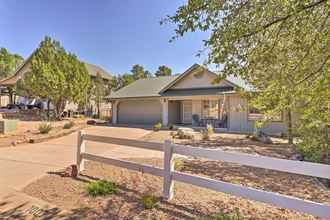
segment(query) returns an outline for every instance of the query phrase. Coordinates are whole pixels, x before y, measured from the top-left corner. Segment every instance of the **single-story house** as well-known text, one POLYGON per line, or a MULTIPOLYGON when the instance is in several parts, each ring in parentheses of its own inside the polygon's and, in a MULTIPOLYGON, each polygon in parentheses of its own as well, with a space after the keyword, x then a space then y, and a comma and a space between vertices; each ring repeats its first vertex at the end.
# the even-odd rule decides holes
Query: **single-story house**
MULTIPOLYGON (((234 77, 227 78, 218 83, 214 83, 217 74, 197 64, 196 63, 183 73, 175 76, 168 76, 147 78, 138 80, 127 86, 111 94, 107 98, 112 104, 112 124, 127 124, 131 125, 142 124, 147 124, 151 125, 160 122, 165 126, 178 124, 199 127, 207 124, 211 124, 217 129, 231 132, 250 133, 254 131, 254 123, 257 118, 263 116, 254 109, 247 107, 247 100, 243 98, 236 92, 235 88, 240 87, 246 90, 251 90, 252 87, 244 83, 244 81, 234 77)), ((267 123, 262 129, 265 133, 272 134, 280 134, 285 133, 287 129, 281 115, 277 121, 267 123)))
MULTIPOLYGON (((34 52, 15 70, 14 74, 7 78, 0 80, 0 106, 5 106, 10 103, 17 104, 24 103, 22 104, 27 104, 34 100, 27 97, 21 97, 15 94, 15 90, 10 88, 14 88, 16 84, 24 75, 30 71, 31 62, 34 52)), ((96 65, 85 62, 84 63, 92 81, 96 79, 97 74, 100 74, 105 83, 109 82, 112 78, 112 75, 102 68, 96 65)), ((109 116, 110 114, 109 109, 110 111, 111 105, 105 102, 101 104, 101 115, 109 116)), ((94 113, 96 112, 96 104, 90 99, 85 107, 87 112, 94 113)), ((66 103, 66 111, 70 110, 73 111, 78 111, 78 106, 73 103, 66 103)), ((46 102, 43 102, 45 106, 46 109, 46 102)))

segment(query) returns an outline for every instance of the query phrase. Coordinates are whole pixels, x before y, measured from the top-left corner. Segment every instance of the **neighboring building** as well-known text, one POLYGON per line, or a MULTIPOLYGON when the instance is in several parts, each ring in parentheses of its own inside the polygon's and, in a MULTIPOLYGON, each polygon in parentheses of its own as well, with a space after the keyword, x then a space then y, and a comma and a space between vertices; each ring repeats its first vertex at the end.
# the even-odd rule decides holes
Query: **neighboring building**
MULTIPOLYGON (((5 106, 10 103, 10 99, 13 99, 13 102, 18 104, 21 103, 26 104, 31 101, 28 97, 18 97, 15 93, 11 94, 9 89, 14 87, 20 78, 21 79, 29 70, 31 65, 30 61, 33 54, 29 58, 24 61, 16 70, 14 74, 6 79, 0 80, 0 106, 5 106)), ((84 62, 84 63, 90 76, 93 81, 96 77, 98 72, 102 77, 105 82, 108 82, 113 77, 109 73, 100 67, 95 65, 84 62)), ((96 112, 96 106, 94 102, 90 100, 85 107, 89 112, 94 113, 96 112)), ((105 115, 109 112, 109 108, 111 108, 111 104, 104 102, 101 106, 101 110, 105 115)), ((77 111, 78 107, 75 103, 67 103, 66 110, 77 111)))
MULTIPOLYGON (((221 81, 220 83, 214 84, 217 75, 197 64, 195 64, 183 73, 177 76, 169 76, 141 79, 113 93, 107 97, 112 104, 112 120, 113 124, 153 124, 160 122, 165 126, 172 124, 180 124, 196 126, 204 126, 211 123, 214 127, 225 131, 245 133, 249 133, 254 131, 254 121, 262 115, 247 106, 247 101, 239 96, 235 90, 236 87, 240 87, 251 92, 251 86, 246 85, 243 81, 235 77, 231 77, 221 81)), ((281 115, 278 121, 266 124, 262 130, 269 134, 278 134, 285 133, 287 129, 281 115)))

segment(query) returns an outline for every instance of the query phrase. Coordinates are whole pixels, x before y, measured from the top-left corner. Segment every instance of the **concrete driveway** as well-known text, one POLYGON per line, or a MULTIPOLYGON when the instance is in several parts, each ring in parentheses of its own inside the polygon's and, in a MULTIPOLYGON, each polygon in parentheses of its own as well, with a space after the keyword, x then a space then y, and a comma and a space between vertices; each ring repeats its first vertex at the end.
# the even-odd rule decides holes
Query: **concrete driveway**
MULTIPOLYGON (((21 189, 28 184, 50 171, 55 171, 74 163, 75 157, 77 138, 77 133, 72 134, 67 136, 41 143, 19 145, 15 147, 10 147, 0 148, 0 199, 6 195, 21 189)), ((86 146, 87 152, 91 152, 97 154, 117 158, 142 157, 161 157, 162 153, 158 152, 134 148, 91 142, 87 142, 86 146)), ((149 131, 142 128, 108 127, 100 127, 96 126, 85 129, 86 133, 104 136, 108 136, 132 139, 139 139, 149 133, 149 131)))

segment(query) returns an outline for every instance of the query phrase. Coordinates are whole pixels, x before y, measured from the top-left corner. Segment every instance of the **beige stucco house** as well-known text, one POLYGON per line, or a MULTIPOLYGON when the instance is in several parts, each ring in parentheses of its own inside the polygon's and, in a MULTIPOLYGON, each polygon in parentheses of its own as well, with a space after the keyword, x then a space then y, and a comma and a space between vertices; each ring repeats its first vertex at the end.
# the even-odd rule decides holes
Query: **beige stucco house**
MULTIPOLYGON (((112 124, 153 124, 160 122, 165 126, 172 124, 177 124, 200 127, 211 124, 217 129, 232 132, 249 133, 254 131, 254 123, 257 118, 261 116, 254 110, 248 108, 247 101, 239 96, 235 90, 236 86, 248 90, 252 89, 242 81, 234 77, 225 79, 218 83, 213 83, 217 75, 197 64, 195 64, 181 74, 176 76, 169 76, 141 79, 113 93, 107 97, 112 102, 112 124)), ((280 134, 286 132, 286 126, 281 117, 278 121, 266 124, 262 129, 265 133, 272 134, 280 134)))

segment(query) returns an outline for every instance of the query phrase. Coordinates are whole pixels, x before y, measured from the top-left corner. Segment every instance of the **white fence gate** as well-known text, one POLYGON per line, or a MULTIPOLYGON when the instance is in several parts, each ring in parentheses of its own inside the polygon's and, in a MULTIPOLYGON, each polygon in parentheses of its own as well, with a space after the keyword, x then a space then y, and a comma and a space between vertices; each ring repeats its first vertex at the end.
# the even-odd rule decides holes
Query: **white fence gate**
POLYGON ((325 218, 330 219, 330 205, 318 203, 293 197, 242 186, 226 182, 184 173, 175 171, 174 166, 173 154, 177 154, 196 157, 200 157, 212 160, 216 160, 250 166, 259 168, 270 169, 285 172, 330 179, 330 166, 328 165, 290 160, 240 153, 222 151, 222 150, 205 149, 194 147, 175 144, 168 140, 163 143, 165 144, 134 140, 85 134, 84 131, 80 131, 78 135, 77 160, 78 171, 83 171, 85 160, 95 161, 150 174, 163 177, 163 197, 168 200, 174 196, 173 189, 174 185, 173 180, 190 184, 229 194, 286 208, 306 213, 325 218), (117 159, 102 157, 85 152, 85 141, 90 141, 134 147, 164 152, 164 169, 160 168, 117 159))

